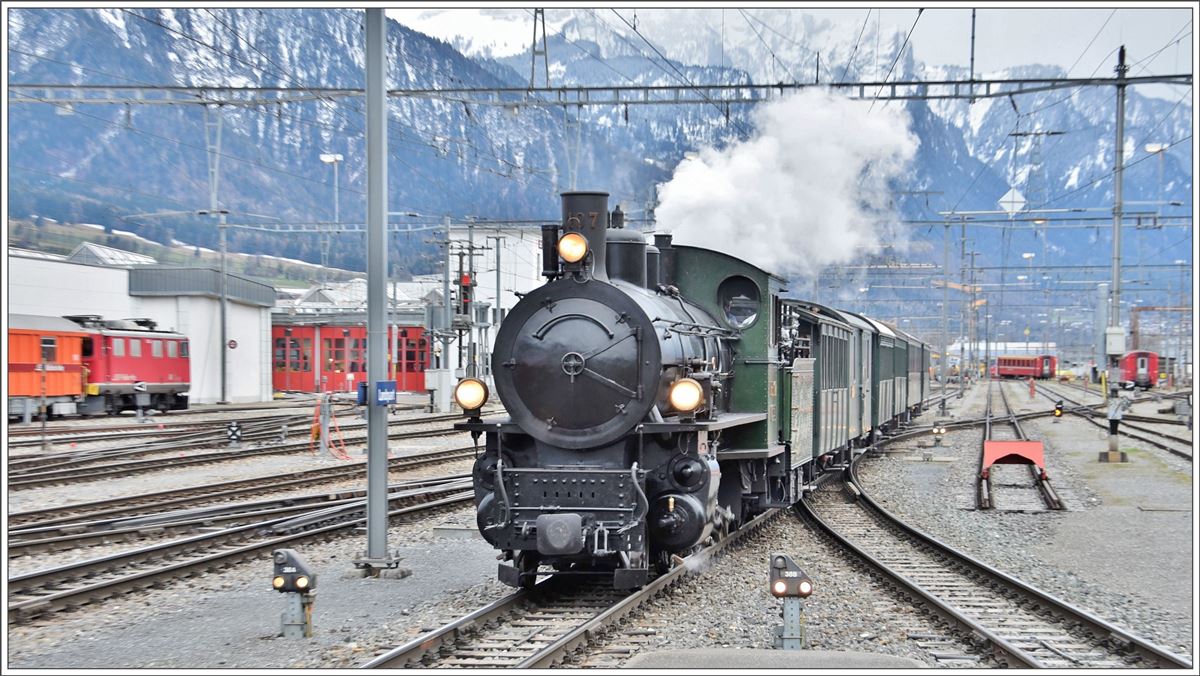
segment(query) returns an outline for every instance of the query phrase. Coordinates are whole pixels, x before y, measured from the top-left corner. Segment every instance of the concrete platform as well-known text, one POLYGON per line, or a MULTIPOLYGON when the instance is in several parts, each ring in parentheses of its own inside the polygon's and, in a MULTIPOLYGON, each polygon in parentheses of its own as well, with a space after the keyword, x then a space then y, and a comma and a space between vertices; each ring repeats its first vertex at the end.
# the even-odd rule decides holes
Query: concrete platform
POLYGON ((624 664, 623 669, 748 669, 752 670, 773 669, 905 669, 928 668, 917 660, 884 654, 863 652, 812 650, 728 649, 701 649, 697 650, 670 650, 638 654, 624 664))

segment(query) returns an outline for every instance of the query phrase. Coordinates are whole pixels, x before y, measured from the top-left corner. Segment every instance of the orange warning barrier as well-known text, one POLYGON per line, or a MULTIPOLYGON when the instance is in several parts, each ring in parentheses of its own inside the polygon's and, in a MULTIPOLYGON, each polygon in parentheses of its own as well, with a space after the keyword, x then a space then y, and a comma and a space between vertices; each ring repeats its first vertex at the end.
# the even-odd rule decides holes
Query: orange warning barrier
MULTIPOLYGON (((349 460, 351 459, 345 449, 345 444, 337 417, 332 415, 330 417, 330 442, 327 447, 330 453, 336 458, 343 460, 349 460), (336 443, 334 440, 332 430, 336 430, 337 436, 336 443)), ((321 404, 319 400, 314 411, 310 442, 309 453, 316 454, 314 443, 320 440, 320 410, 321 404)))
POLYGON ((981 471, 982 478, 988 478, 990 467, 995 464, 1030 464, 1038 467, 1042 478, 1046 479, 1043 443, 1039 441, 990 441, 984 441, 983 459, 981 471))

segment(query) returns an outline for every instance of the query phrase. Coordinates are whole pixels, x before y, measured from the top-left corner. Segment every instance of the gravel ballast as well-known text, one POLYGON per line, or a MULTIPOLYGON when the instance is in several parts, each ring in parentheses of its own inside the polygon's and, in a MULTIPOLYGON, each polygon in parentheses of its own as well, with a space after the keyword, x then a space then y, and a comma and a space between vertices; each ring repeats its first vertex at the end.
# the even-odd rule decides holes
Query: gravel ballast
MULTIPOLYGON (((312 640, 287 640, 277 637, 284 598, 270 589, 269 552, 250 562, 9 629, 9 666, 17 668, 348 668, 513 591, 496 582, 496 552, 477 535, 441 536, 433 528, 448 524, 474 528, 474 509, 462 506, 391 527, 388 540, 414 574, 402 579, 364 579, 350 573, 366 539, 360 534, 296 547, 319 574, 312 640)), ((1193 654, 1191 464, 1128 438, 1121 442, 1133 461, 1123 466, 1096 463, 1096 453, 1107 444, 1088 423, 1068 417, 1056 424, 1045 418, 1024 423, 1028 435, 1046 442, 1048 472, 1069 510, 1061 513, 974 512, 972 492, 979 451, 979 430, 952 431, 930 463, 896 454, 864 459, 859 474, 867 491, 889 510, 957 548, 1178 653, 1193 654)), ((805 608, 808 644, 811 649, 869 651, 912 658, 934 667, 938 663, 911 636, 946 635, 945 630, 791 512, 784 514, 655 601, 629 623, 654 629, 646 644, 649 649, 703 647, 770 648, 782 605, 767 592, 767 557, 778 550, 791 555, 814 578, 816 589, 805 608)), ((268 460, 196 467, 70 487, 52 487, 18 494, 25 509, 271 473, 283 466, 298 470, 332 463, 301 454, 268 460)), ((985 389, 978 384, 952 403, 951 419, 982 416, 985 389)), ((463 445, 463 437, 395 442, 395 452, 463 445)), ((1022 410, 1044 410, 1047 401, 1026 402, 1028 392, 1010 385, 1009 399, 1022 410)), ((930 425, 937 411, 924 414, 915 424, 930 425)))

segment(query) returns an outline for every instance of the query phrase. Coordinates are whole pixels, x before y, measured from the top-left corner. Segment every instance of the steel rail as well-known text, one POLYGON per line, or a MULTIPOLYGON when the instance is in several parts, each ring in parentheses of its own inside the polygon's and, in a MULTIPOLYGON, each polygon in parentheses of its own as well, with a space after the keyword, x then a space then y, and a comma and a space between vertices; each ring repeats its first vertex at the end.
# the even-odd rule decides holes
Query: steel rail
MULTIPOLYGON (((1179 437, 1122 421, 1120 428, 1120 433, 1150 444, 1188 461, 1193 461, 1192 453, 1180 450, 1163 441, 1165 439, 1173 443, 1187 446, 1191 448, 1194 444, 1193 440, 1179 437)), ((1108 430, 1107 425, 1094 419, 1092 410, 1082 407, 1076 402, 1060 393, 1052 391, 1039 384, 1037 393, 1051 400, 1062 400, 1072 404, 1073 408, 1066 409, 1072 413, 1103 429, 1108 430)))
MULTIPOLYGON (((173 579, 223 567, 276 547, 312 538, 327 538, 340 531, 354 529, 366 522, 366 517, 354 518, 354 514, 365 511, 365 499, 357 510, 345 510, 342 514, 331 516, 308 527, 300 526, 296 531, 273 536, 266 528, 279 525, 283 519, 229 529, 213 534, 166 543, 116 555, 22 575, 9 579, 9 623, 19 623, 48 612, 55 612, 162 583, 166 579, 173 579), (173 561, 150 569, 121 573, 118 568, 134 564, 140 556, 143 564, 155 556, 186 555, 203 546, 214 547, 220 539, 236 543, 235 538, 261 538, 223 551, 203 552, 200 556, 182 561, 173 561), (105 571, 118 573, 117 577, 104 580, 92 579, 105 571), (60 589, 73 582, 81 583, 72 588, 60 589), (14 602, 13 597, 23 595, 28 597, 14 602), (39 589, 48 593, 38 594, 39 589)), ((473 491, 455 491, 444 488, 428 490, 429 501, 389 510, 389 518, 469 502, 473 497, 473 491)), ((389 496, 389 502, 420 500, 418 495, 389 496)))
MULTIPOLYGON (((1158 667, 1191 669, 1191 662, 1129 632, 992 567, 930 536, 899 519, 877 503, 863 488, 856 475, 860 455, 851 465, 843 478, 845 485, 858 499, 857 503, 865 513, 874 513, 882 523, 923 546, 931 548, 941 560, 946 560, 978 577, 988 580, 985 586, 1003 587, 1007 592, 1052 614, 1083 627, 1099 642, 1114 642, 1119 649, 1132 649, 1144 660, 1158 667)), ((986 641, 997 656, 1014 666, 1040 668, 1045 666, 1042 659, 1015 645, 984 624, 927 590, 856 545, 818 516, 815 509, 806 501, 802 501, 801 508, 823 531, 906 590, 920 598, 932 611, 966 632, 986 641)))
MULTIPOLYGON (((214 483, 56 507, 9 514, 9 538, 39 532, 77 532, 79 528, 126 520, 167 508, 197 507, 238 497, 279 491, 297 487, 308 487, 331 481, 364 478, 367 462, 360 461, 352 464, 214 483), (104 516, 101 521, 84 522, 80 520, 104 516)), ((389 459, 389 472, 437 464, 472 457, 477 449, 473 447, 457 447, 418 453, 389 459)))
MULTIPOLYGON (((38 470, 62 469, 84 465, 108 459, 123 457, 139 457, 155 453, 176 451, 180 441, 190 438, 198 438, 206 440, 192 446, 198 448, 228 443, 224 429, 188 434, 151 444, 141 443, 125 447, 72 451, 47 455, 25 454, 10 462, 10 476, 27 475, 38 470), (32 465, 32 470, 23 468, 32 465)), ((461 415, 448 414, 389 421, 389 427, 403 427, 461 419, 461 415)), ((283 428, 290 427, 285 420, 278 428, 254 429, 244 432, 242 439, 246 442, 257 440, 282 438, 283 428)), ((298 425, 288 430, 287 437, 298 436, 310 433, 308 425, 298 425)), ((360 421, 347 424, 343 429, 354 430, 365 427, 360 421)))
MULTIPOLYGON (((592 640, 603 627, 614 623, 627 616, 644 603, 734 543, 742 539, 778 514, 780 510, 770 510, 751 520, 732 534, 678 562, 676 566, 644 587, 625 596, 590 617, 583 619, 574 627, 528 656, 505 666, 520 668, 547 668, 592 640)), ((545 596, 552 600, 562 587, 569 589, 579 578, 568 575, 556 575, 542 581, 530 589, 519 590, 367 661, 359 668, 402 668, 432 658, 485 625, 503 622, 506 616, 526 605, 545 603, 540 597, 545 596)))
MULTIPOLYGON (((292 454, 309 451, 311 442, 293 442, 266 447, 197 454, 188 456, 151 459, 101 465, 79 469, 22 474, 11 478, 8 485, 10 490, 19 490, 48 485, 75 483, 135 475, 162 469, 171 469, 183 466, 214 463, 263 456, 292 454)), ((388 440, 416 439, 463 434, 452 428, 425 431, 393 433, 388 435, 388 440)), ((365 440, 365 436, 346 439, 350 442, 365 440)))
MULTIPOLYGON (((1029 464, 1027 468, 1045 506, 1052 510, 1062 510, 1064 507, 1061 500, 1047 477, 1042 474, 1035 465, 1029 464)), ((1008 424, 1013 427, 1019 440, 1024 441, 1028 439, 1008 400, 1004 387, 1004 383, 1000 382, 999 389, 1008 424)), ((990 473, 988 479, 988 490, 993 490, 990 473)), ((991 501, 994 508, 994 492, 991 501)), ((990 411, 990 395, 989 397, 989 413, 990 411)))
MULTIPOLYGON (((67 527, 8 532, 8 558, 40 553, 63 551, 101 544, 148 539, 156 539, 222 524, 228 527, 236 524, 306 513, 314 509, 350 504, 366 496, 365 489, 353 489, 197 509, 177 511, 130 518, 103 520, 74 524, 67 527)), ((389 492, 435 486, 468 478, 470 474, 458 474, 438 479, 419 479, 389 485, 389 492)))
MULTIPOLYGON (((1161 416, 1130 414, 1124 414, 1124 420, 1154 424, 1185 426, 1187 422, 1176 417, 1170 418, 1161 416)), ((1180 398, 1187 395, 1186 391, 1173 393, 1155 393, 1134 398, 1133 403, 1144 403, 1150 401, 1157 401, 1180 398)), ((1103 398, 1104 393, 1069 382, 1059 381, 1053 381, 1053 386, 1065 386, 1090 395, 1103 398)), ((1095 408, 1104 406, 1103 402, 1096 404, 1089 405, 1083 404, 1079 405, 1095 408)))

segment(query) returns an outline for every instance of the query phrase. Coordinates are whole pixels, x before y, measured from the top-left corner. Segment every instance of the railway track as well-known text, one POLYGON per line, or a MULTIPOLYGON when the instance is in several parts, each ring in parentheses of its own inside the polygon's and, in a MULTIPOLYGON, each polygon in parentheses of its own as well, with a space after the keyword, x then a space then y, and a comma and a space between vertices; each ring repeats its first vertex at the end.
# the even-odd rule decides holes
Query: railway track
MULTIPOLYGON (((172 469, 184 466, 206 464, 264 456, 309 452, 310 442, 294 442, 258 448, 214 452, 178 457, 169 457, 108 464, 78 469, 68 469, 22 474, 10 477, 9 490, 24 490, 41 486, 68 484, 130 476, 165 469, 172 469)), ((428 438, 460 434, 458 430, 447 428, 427 431, 390 433, 387 438, 391 440, 428 438)))
MULTIPOLYGON (((26 454, 9 458, 9 474, 15 476, 42 471, 61 470, 119 458, 141 457, 156 453, 177 452, 181 443, 188 442, 194 448, 229 444, 223 424, 221 429, 184 434, 164 441, 149 443, 144 442, 125 447, 62 452, 47 454, 26 454)), ((310 434, 307 418, 291 425, 284 421, 280 425, 243 431, 242 441, 246 443, 254 441, 284 441, 289 437, 310 434)), ((459 420, 461 415, 447 414, 389 421, 389 428, 459 420)), ((343 429, 350 430, 366 429, 363 422, 353 422, 346 425, 343 429)))
MULTIPOLYGON (((39 487, 113 478, 190 465, 208 464, 260 456, 287 454, 309 451, 314 447, 310 441, 275 444, 267 446, 185 455, 181 454, 148 459, 99 464, 102 460, 167 452, 174 453, 178 450, 172 447, 143 447, 137 450, 123 451, 106 456, 89 455, 78 460, 63 460, 34 469, 27 468, 23 471, 10 470, 9 490, 23 490, 39 487)), ((462 433, 451 427, 431 430, 411 432, 390 432, 388 438, 393 440, 428 438, 462 433)), ((435 419, 420 419, 395 421, 388 427, 401 427, 450 419, 457 420, 462 416, 440 416, 435 419)), ((343 438, 348 443, 366 440, 365 429, 363 434, 343 438)))
POLYGON ((803 514, 822 531, 884 575, 905 594, 968 636, 1010 668, 1083 668, 1088 669, 1144 667, 1191 669, 1191 662, 1085 611, 1077 608, 962 553, 900 521, 872 500, 854 477, 856 459, 843 477, 844 492, 808 497, 800 504, 803 514))
POLYGON ((988 441, 1001 441, 1005 440, 1024 441, 1028 440, 1007 399, 1003 382, 997 383, 997 388, 1004 411, 1004 424, 994 425, 992 385, 989 381, 980 457, 980 469, 976 476, 976 506, 980 510, 1000 509, 1004 511, 1032 512, 1063 509, 1062 502, 1047 476, 1034 464, 1024 464, 1022 470, 1019 465, 1005 464, 994 464, 990 467, 983 467, 984 453, 988 441))
MULTIPOLYGON (((1194 443, 1193 439, 1146 427, 1142 424, 1130 421, 1144 420, 1145 416, 1136 416, 1124 415, 1119 428, 1119 434, 1134 438, 1166 451, 1189 462, 1193 460, 1192 448, 1194 443)), ((1061 400, 1070 405, 1066 410, 1088 421, 1092 424, 1104 430, 1108 429, 1107 419, 1103 414, 1043 385, 1038 385, 1038 391, 1040 395, 1052 401, 1061 400)))
MULTIPOLYGON (((1123 420, 1142 423, 1167 425, 1172 426, 1186 426, 1186 420, 1181 420, 1176 416, 1171 417, 1125 413, 1123 420)), ((1104 393, 1096 388, 1085 387, 1069 382, 1056 381, 1048 384, 1054 387, 1064 387, 1104 400, 1104 393)), ((1141 396, 1133 396, 1133 403, 1143 403, 1151 401, 1158 401, 1179 398, 1187 393, 1171 393, 1165 394, 1155 393, 1141 396)), ((1099 403, 1086 406, 1096 409, 1104 408, 1103 400, 1099 403)))
MULTIPOLYGON (((326 539, 340 533, 352 531, 365 522, 365 499, 352 503, 220 530, 111 555, 9 577, 9 623, 22 623, 39 616, 70 609, 134 591, 164 584, 178 578, 215 570, 249 559, 276 548, 315 538, 326 539)), ((469 479, 434 486, 400 491, 389 495, 389 518, 470 502, 473 497, 469 479)))
MULTIPOLYGON (((100 545, 125 544, 198 532, 220 526, 225 528, 306 513, 318 507, 334 507, 359 501, 367 495, 364 489, 351 489, 224 505, 188 510, 179 510, 128 518, 116 518, 68 524, 60 527, 26 529, 8 532, 8 558, 71 550, 100 545)), ((441 485, 448 482, 468 479, 470 474, 457 474, 444 477, 411 480, 389 485, 388 492, 441 485)))
POLYGON ((611 590, 611 581, 582 583, 580 577, 560 574, 551 576, 530 589, 519 590, 368 661, 362 668, 449 667, 482 667, 535 669, 551 667, 575 651, 586 646, 607 627, 612 626, 730 545, 742 539, 778 513, 772 510, 754 519, 730 536, 684 559, 678 560, 673 568, 641 589, 632 592, 611 590))
MULTIPOLYGON (((365 478, 366 460, 350 464, 201 485, 124 497, 14 513, 9 514, 9 539, 19 536, 78 533, 81 525, 93 531, 102 530, 105 526, 137 517, 169 510, 180 510, 227 502, 234 499, 312 486, 337 481, 365 478)), ((389 459, 389 471, 394 472, 474 457, 475 447, 457 447, 425 452, 389 459)))
MULTIPOLYGON (((68 443, 81 443, 119 439, 153 437, 174 437, 196 433, 213 433, 224 430, 228 423, 236 421, 245 428, 252 428, 259 425, 284 424, 299 425, 311 420, 311 413, 303 413, 205 421, 161 423, 148 422, 143 424, 64 427, 47 432, 46 439, 53 445, 68 443)), ((43 441, 40 429, 9 429, 9 445, 14 448, 39 446, 43 441)), ((352 414, 352 408, 342 408, 334 413, 335 417, 352 414)))

